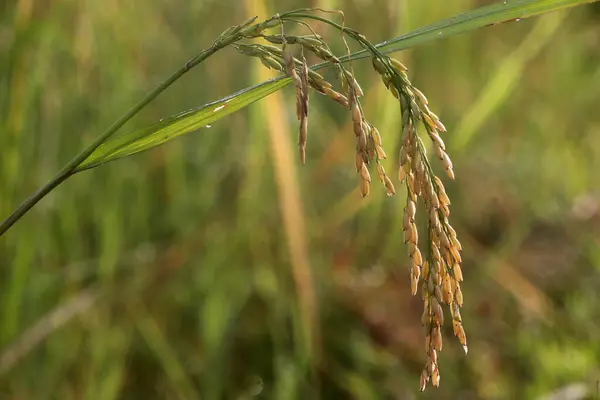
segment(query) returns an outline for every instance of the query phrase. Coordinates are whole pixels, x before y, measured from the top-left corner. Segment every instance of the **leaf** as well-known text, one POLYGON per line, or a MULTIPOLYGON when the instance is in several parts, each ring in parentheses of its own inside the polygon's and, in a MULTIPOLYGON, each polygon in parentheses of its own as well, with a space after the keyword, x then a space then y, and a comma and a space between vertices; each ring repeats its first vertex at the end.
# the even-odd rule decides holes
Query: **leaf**
MULTIPOLYGON (((598 0, 512 0, 507 1, 501 1, 492 5, 478 8, 412 31, 395 38, 376 45, 378 49, 384 53, 391 53, 403 50, 434 40, 453 36, 480 28, 523 19, 562 9, 593 2, 598 0)), ((357 59, 371 57, 365 50, 351 54, 350 59, 357 59)))
POLYGON ((245 89, 223 99, 205 105, 199 108, 186 111, 164 119, 153 125, 135 132, 119 136, 100 145, 76 170, 77 172, 95 167, 107 162, 135 154, 162 144, 184 134, 197 130, 210 124, 280 89, 290 83, 290 78, 280 77, 245 89))
MULTIPOLYGON (((292 81, 284 75, 274 79, 247 88, 221 100, 164 119, 153 125, 138 131, 113 138, 100 146, 77 168, 76 172, 84 170, 155 147, 182 135, 195 131, 279 90, 292 81)), ((501 2, 464 13, 418 29, 379 44, 375 47, 384 53, 392 53, 431 41, 456 35, 483 27, 535 16, 544 13, 592 2, 595 0, 515 0, 501 2)), ((341 58, 341 62, 371 57, 366 49, 341 58)), ((331 64, 325 62, 314 66, 313 69, 321 69, 331 64)))

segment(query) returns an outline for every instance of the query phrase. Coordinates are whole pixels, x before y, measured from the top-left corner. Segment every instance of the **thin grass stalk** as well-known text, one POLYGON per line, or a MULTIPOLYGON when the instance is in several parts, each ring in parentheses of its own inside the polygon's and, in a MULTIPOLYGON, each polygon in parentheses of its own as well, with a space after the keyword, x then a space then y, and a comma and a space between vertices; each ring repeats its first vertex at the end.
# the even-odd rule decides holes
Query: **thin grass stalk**
POLYGON ((160 94, 193 68, 221 49, 229 45, 237 40, 237 36, 232 36, 221 41, 217 41, 210 47, 188 61, 184 65, 147 95, 97 137, 94 141, 78 154, 68 163, 51 179, 27 199, 4 220, 0 225, 0 237, 31 209, 36 204, 54 189, 74 174, 75 169, 100 146, 160 94))

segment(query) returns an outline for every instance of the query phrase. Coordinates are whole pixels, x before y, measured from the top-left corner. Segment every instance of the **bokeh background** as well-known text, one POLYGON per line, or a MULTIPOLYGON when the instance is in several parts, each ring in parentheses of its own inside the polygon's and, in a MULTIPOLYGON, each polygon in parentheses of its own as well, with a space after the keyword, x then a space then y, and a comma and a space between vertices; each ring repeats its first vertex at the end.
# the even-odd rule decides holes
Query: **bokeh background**
MULTIPOLYGON (((389 199, 375 182, 367 200, 360 199, 353 167, 354 139, 348 112, 314 93, 312 97, 307 165, 300 167, 295 148, 297 125, 292 88, 283 90, 213 125, 156 149, 75 176, 49 195, 0 240, 0 398, 5 399, 455 399, 596 399, 600 367, 600 52, 600 8, 595 4, 524 21, 503 24, 425 45, 394 55, 409 67, 409 74, 449 129, 444 138, 455 165, 456 181, 445 183, 452 202, 451 221, 464 245, 464 320, 470 351, 466 357, 448 326, 440 359, 441 387, 418 394, 418 377, 426 359, 420 320, 422 301, 410 295, 407 257, 401 230, 404 191, 389 199)), ((0 11, 0 213, 2 218, 141 97, 232 24, 308 5, 343 9, 348 24, 376 43, 491 1, 353 0, 273 1, 19 0, 4 3, 0 11)), ((222 51, 175 84, 122 130, 127 132, 274 76, 256 61, 230 50, 222 51)), ((353 64, 366 95, 363 104, 369 119, 379 128, 390 155, 399 140, 400 117, 396 104, 366 60, 353 64)), ((315 28, 343 52, 336 33, 316 24, 315 28)), ((396 156, 384 163, 388 171, 396 171, 396 156)))

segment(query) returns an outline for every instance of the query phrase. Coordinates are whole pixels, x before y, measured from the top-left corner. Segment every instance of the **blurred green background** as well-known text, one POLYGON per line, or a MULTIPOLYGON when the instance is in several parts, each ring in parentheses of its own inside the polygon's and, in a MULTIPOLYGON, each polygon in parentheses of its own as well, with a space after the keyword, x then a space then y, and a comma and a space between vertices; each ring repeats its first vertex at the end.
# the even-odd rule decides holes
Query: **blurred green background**
MULTIPOLYGON (((412 297, 400 216, 406 199, 403 190, 390 199, 375 181, 369 198, 361 200, 354 171, 354 139, 348 112, 317 94, 312 94, 307 165, 300 168, 295 148, 294 91, 290 87, 213 125, 156 149, 75 176, 51 194, 0 239, 0 399, 415 399, 595 399, 600 373, 600 111, 600 8, 595 4, 528 20, 495 26, 415 48, 395 55, 409 67, 409 75, 450 131, 444 137, 455 166, 456 182, 445 181, 452 203, 451 221, 464 245, 464 320, 470 351, 466 357, 447 325, 440 359, 441 387, 418 394, 418 377, 426 359, 419 296, 412 297)), ((122 113, 230 25, 307 5, 343 9, 347 24, 377 43, 421 26, 491 2, 482 0, 224 1, 15 0, 0 8, 0 217, 4 217, 122 113)), ((153 123, 163 117, 206 103, 272 76, 256 59, 247 59, 231 49, 217 54, 171 87, 123 129, 123 133, 153 123)), ((399 141, 400 114, 367 59, 353 64, 365 93, 364 106, 368 119, 379 128, 390 156, 399 141)), ((335 43, 340 36, 322 26, 317 30, 335 43)), ((396 171, 395 157, 388 157, 386 169, 396 171)))

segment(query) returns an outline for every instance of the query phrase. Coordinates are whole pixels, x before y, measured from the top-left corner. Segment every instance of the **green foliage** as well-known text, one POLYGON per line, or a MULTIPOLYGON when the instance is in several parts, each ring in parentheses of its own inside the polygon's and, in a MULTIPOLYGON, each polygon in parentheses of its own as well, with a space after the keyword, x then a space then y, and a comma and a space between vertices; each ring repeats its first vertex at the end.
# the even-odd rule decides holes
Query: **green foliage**
MULTIPOLYGON (((354 190, 356 181, 348 159, 354 152, 347 111, 313 97, 307 165, 293 175, 301 201, 312 284, 318 296, 319 358, 310 358, 301 339, 303 319, 282 210, 286 208, 268 115, 262 104, 275 96, 284 103, 285 148, 294 149, 295 123, 292 92, 282 91, 194 134, 142 154, 73 176, 0 238, 0 398, 58 399, 169 398, 415 398, 424 350, 420 321, 421 301, 410 296, 408 266, 401 236, 402 194, 392 199, 378 192, 363 204, 354 190)), ((410 78, 425 92, 450 131, 444 138, 452 152, 458 181, 447 188, 453 201, 452 217, 465 249, 465 317, 470 338, 470 354, 465 357, 456 343, 445 343, 441 388, 418 395, 428 398, 537 398, 571 385, 582 385, 593 399, 600 357, 597 291, 600 265, 596 171, 600 170, 600 123, 596 111, 600 80, 597 44, 598 9, 596 4, 525 21, 495 26, 471 34, 430 43, 397 55, 409 68, 410 78)), ((3 29, 0 42, 0 216, 7 216, 19 203, 177 66, 215 39, 225 27, 257 13, 240 7, 240 2, 106 2, 15 2, 0 12, 3 29)), ((256 83, 264 67, 225 50, 181 79, 126 126, 127 132, 139 132, 159 119, 256 83)), ((440 3, 409 0, 365 3, 322 1, 320 5, 345 9, 347 25, 379 41, 485 3, 467 0, 440 3)), ((396 144, 400 120, 396 105, 366 61, 353 63, 366 91, 364 105, 387 143, 396 144)), ((261 18, 299 5, 291 1, 260 13, 261 18)), ((385 167, 394 171, 393 158, 385 167)))

